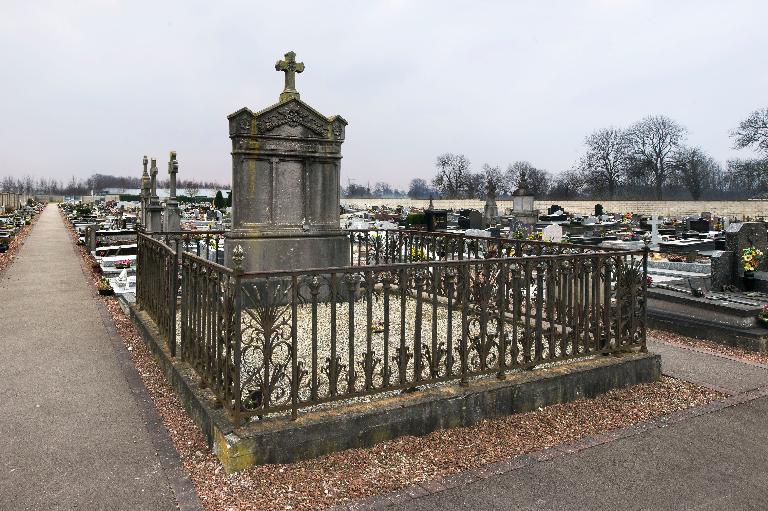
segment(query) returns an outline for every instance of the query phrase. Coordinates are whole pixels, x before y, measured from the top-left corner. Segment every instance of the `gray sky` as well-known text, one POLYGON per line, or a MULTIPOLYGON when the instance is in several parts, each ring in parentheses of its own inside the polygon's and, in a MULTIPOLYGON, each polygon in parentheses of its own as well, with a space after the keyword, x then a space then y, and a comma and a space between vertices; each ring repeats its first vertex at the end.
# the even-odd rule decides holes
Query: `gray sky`
POLYGON ((403 188, 412 177, 432 177, 436 155, 445 151, 465 153, 477 171, 484 162, 503 165, 522 158, 556 173, 575 162, 587 133, 610 124, 624 126, 649 114, 667 114, 689 128, 689 143, 703 147, 719 160, 752 153, 732 151, 728 132, 751 111, 768 105, 768 69, 766 62, 768 2, 646 1, 619 0, 552 2, 347 1, 236 2, 220 1, 0 1, 0 174, 46 176, 64 180, 97 172, 121 174, 139 173, 142 154, 157 156, 163 165, 171 148, 179 152, 180 176, 231 181, 227 115, 246 105, 256 111, 277 101, 284 76, 273 65, 289 49, 307 66, 296 82, 303 99, 326 115, 340 114, 349 121, 341 175, 362 184, 383 179, 403 188))

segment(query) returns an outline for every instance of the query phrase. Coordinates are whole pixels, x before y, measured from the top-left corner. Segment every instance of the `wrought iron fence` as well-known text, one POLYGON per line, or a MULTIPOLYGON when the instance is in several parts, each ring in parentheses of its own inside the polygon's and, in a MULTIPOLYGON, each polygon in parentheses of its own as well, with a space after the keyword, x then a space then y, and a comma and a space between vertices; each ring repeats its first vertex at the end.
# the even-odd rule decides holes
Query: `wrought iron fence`
MULTIPOLYGON (((493 374, 502 379, 511 371, 524 370, 545 364, 645 347, 647 251, 581 251, 577 253, 400 263, 285 272, 241 273, 187 253, 182 254, 182 357, 193 366, 238 423, 244 417, 290 412, 293 418, 304 408, 456 380, 463 384, 478 376, 493 374)), ((541 250, 559 252, 563 248, 543 246, 541 250)))
POLYGON ((350 261, 353 266, 425 261, 437 261, 541 255, 589 253, 604 252, 608 253, 621 251, 621 249, 597 247, 565 243, 553 243, 535 240, 472 236, 456 233, 396 229, 382 230, 355 229, 346 231, 350 241, 350 261))
POLYGON ((160 334, 166 338, 169 350, 172 356, 176 356, 176 322, 178 279, 178 263, 177 252, 167 245, 143 233, 139 233, 137 237, 137 246, 136 293, 137 305, 148 312, 157 325, 160 334))
POLYGON ((180 356, 191 365, 238 424, 245 417, 284 413, 295 417, 301 409, 451 381, 467 384, 472 378, 492 374, 502 379, 509 373, 545 364, 645 347, 647 251, 606 250, 573 245, 416 232, 351 231, 352 267, 277 272, 247 273, 217 264, 211 254, 218 260, 221 232, 139 233, 138 237, 137 298, 167 340, 172 356, 176 356, 177 296, 181 296, 180 356))
POLYGON ((205 231, 171 231, 151 233, 151 236, 162 241, 167 245, 174 248, 177 253, 188 252, 222 265, 224 261, 224 231, 219 231, 207 230, 205 231))

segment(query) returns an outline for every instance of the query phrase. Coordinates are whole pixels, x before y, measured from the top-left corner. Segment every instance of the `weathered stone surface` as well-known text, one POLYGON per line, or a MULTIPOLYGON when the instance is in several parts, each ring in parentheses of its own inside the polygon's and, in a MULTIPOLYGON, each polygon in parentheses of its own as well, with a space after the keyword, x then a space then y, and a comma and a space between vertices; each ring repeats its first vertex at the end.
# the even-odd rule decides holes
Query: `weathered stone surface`
POLYGON ((348 265, 350 250, 344 248, 346 238, 339 225, 341 145, 344 141, 347 122, 340 116, 326 117, 299 99, 297 91, 288 89, 296 84, 286 79, 286 87, 280 102, 256 113, 245 107, 229 116, 229 132, 232 143, 232 231, 227 235, 226 264, 231 265, 232 251, 239 243, 245 250, 244 271, 280 270, 348 265))

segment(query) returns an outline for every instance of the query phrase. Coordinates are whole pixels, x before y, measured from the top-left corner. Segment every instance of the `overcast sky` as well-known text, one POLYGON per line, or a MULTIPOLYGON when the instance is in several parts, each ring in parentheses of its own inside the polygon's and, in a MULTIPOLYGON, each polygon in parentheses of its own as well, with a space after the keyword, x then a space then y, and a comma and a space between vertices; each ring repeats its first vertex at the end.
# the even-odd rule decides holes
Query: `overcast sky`
POLYGON ((719 160, 752 154, 730 150, 729 131, 752 110, 768 106, 768 68, 766 64, 768 1, 565 1, 559 2, 337 1, 68 1, 0 0, 0 174, 45 176, 65 180, 97 173, 139 174, 142 155, 156 156, 164 164, 170 149, 178 150, 181 176, 231 181, 227 115, 246 105, 255 111, 274 103, 282 89, 284 74, 274 71, 274 62, 291 49, 307 68, 296 80, 302 99, 326 115, 341 114, 349 123, 343 151, 342 177, 361 184, 383 180, 404 188, 412 177, 432 178, 436 155, 445 151, 465 153, 477 171, 484 163, 505 165, 518 159, 555 172, 571 167, 582 149, 584 136, 607 125, 625 126, 649 114, 667 114, 689 129, 688 143, 701 146, 719 160))

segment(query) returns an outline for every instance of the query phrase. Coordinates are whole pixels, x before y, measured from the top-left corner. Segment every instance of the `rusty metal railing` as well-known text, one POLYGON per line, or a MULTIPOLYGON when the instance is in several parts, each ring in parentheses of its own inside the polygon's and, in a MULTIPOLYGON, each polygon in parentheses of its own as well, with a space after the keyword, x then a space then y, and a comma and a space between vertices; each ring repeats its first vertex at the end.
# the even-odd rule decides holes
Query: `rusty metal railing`
POLYGON ((453 381, 465 386, 474 378, 490 374, 502 379, 512 372, 579 358, 645 348, 645 303, 646 251, 586 251, 502 258, 412 262, 280 272, 247 273, 230 269, 189 253, 182 254, 181 357, 192 366, 238 423, 244 418, 285 412, 296 418, 299 410, 352 399, 453 381))
POLYGON ((178 279, 178 259, 176 251, 162 242, 140 232, 137 238, 136 299, 138 306, 149 314, 156 324, 160 333, 166 340, 171 356, 176 356, 176 322, 178 279))
POLYGON ((423 261, 428 260, 437 261, 541 255, 621 252, 621 249, 562 243, 553 243, 535 240, 472 236, 460 233, 449 232, 395 229, 385 230, 363 229, 345 230, 350 240, 350 261, 353 266, 423 261))

